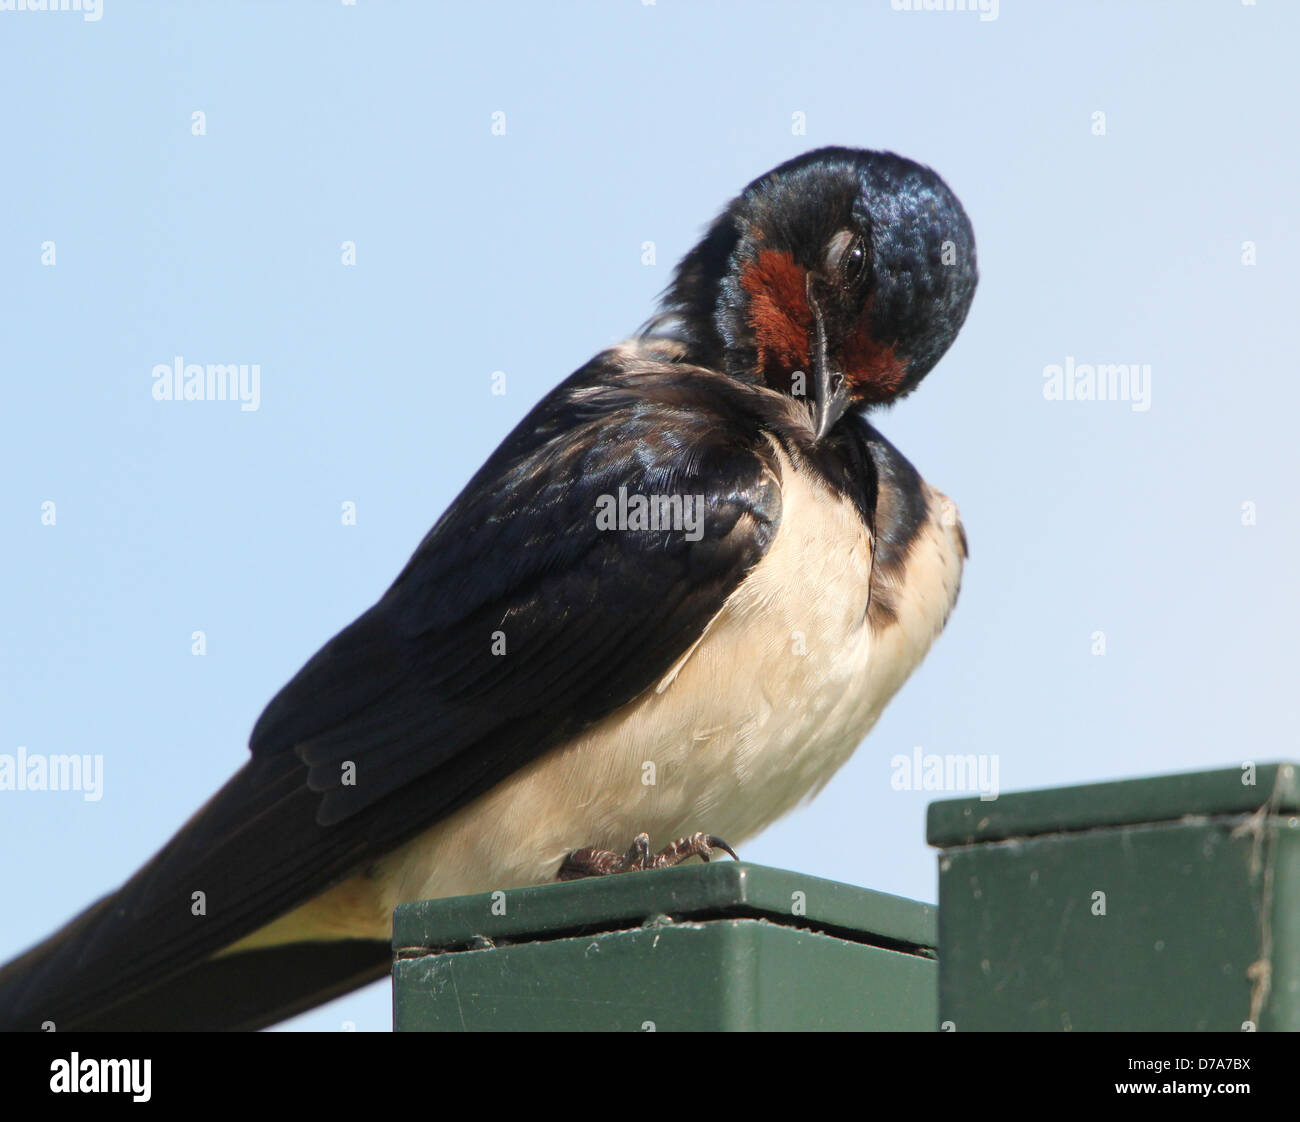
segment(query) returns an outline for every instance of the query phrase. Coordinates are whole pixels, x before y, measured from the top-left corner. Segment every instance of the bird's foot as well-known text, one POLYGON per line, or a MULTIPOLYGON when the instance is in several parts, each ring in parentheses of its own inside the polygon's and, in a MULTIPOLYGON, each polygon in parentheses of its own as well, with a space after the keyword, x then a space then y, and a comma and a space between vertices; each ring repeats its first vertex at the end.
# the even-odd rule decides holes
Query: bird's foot
POLYGON ((705 862, 709 861, 713 850, 722 850, 738 861, 738 856, 726 842, 712 835, 700 832, 675 841, 657 853, 651 853, 648 833, 638 834, 628 851, 622 854, 590 847, 575 850, 566 857, 557 874, 557 879, 563 881, 628 872, 673 867, 693 856, 698 856, 705 862))

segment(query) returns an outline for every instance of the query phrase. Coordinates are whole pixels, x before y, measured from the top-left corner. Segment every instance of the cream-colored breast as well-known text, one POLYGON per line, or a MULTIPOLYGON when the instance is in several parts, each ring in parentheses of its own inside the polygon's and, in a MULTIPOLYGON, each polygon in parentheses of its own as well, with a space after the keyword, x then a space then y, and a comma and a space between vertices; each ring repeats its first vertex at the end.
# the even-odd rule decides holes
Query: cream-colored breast
POLYGON ((874 633, 866 618, 872 573, 872 539, 852 506, 780 455, 782 511, 778 532, 766 555, 726 603, 700 640, 657 686, 561 748, 556 748, 376 864, 246 943, 345 934, 387 937, 392 907, 403 901, 513 887, 553 879, 561 860, 573 849, 589 844, 622 852, 638 832, 648 832, 655 848, 700 829, 739 844, 820 789, 851 754, 943 626, 957 593, 963 554, 951 504, 930 490, 930 513, 892 590, 893 618, 874 633))
POLYGON ((781 454, 782 512, 778 534, 764 558, 716 616, 702 639, 659 685, 568 744, 543 757, 382 863, 392 902, 549 880, 568 851, 587 844, 623 851, 637 832, 647 831, 656 847, 699 829, 739 844, 821 788, 859 743, 943 626, 957 594, 962 554, 942 497, 931 491, 932 520, 921 530, 906 567, 907 587, 895 590, 896 621, 876 635, 866 623, 872 561, 870 536, 850 503, 833 495, 781 454))

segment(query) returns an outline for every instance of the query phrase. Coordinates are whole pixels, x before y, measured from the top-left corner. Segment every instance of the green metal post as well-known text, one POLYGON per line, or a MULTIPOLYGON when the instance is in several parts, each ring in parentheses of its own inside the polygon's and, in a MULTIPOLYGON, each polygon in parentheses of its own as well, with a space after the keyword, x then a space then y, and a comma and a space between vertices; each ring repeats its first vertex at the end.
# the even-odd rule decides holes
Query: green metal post
POLYGON ((533 1030, 789 1030, 852 1029, 934 1030, 937 1010, 934 907, 778 869, 716 860, 714 863, 403 905, 395 915, 394 1020, 398 1031, 533 1030))
POLYGON ((927 835, 940 854, 940 1027, 962 1030, 1300 1030, 1300 826, 1296 765, 1283 763, 1008 795, 991 802, 968 798, 931 805, 927 835))

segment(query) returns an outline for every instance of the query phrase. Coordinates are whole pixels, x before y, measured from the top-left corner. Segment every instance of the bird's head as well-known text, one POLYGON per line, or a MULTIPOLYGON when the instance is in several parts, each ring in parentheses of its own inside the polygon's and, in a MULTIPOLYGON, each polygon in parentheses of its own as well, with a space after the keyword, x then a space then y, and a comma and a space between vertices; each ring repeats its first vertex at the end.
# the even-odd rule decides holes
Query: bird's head
POLYGON ((978 280, 973 231, 960 202, 934 171, 891 153, 825 147, 793 159, 758 178, 733 200, 680 265, 655 324, 671 321, 697 358, 738 378, 807 399, 819 439, 850 409, 891 402, 911 391, 950 346, 966 316, 978 280))

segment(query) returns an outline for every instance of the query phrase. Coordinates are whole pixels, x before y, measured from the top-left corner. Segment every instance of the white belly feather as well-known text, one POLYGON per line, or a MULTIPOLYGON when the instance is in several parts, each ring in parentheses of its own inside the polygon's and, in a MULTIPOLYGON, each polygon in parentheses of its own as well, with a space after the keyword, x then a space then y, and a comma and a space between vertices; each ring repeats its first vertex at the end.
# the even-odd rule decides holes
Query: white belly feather
POLYGON ((963 554, 950 502, 931 489, 929 519, 914 543, 905 570, 906 585, 892 589, 896 618, 874 634, 866 617, 871 568, 871 538, 848 500, 836 498, 782 456, 782 514, 777 536, 763 559, 717 614, 702 639, 658 685, 561 748, 552 750, 467 806, 349 880, 238 945, 249 946, 294 939, 351 936, 389 938, 392 907, 403 901, 501 889, 553 879, 560 862, 572 850, 589 844, 622 852, 638 832, 647 831, 655 848, 701 829, 737 845, 821 789, 857 746, 942 628, 956 598, 963 554))

